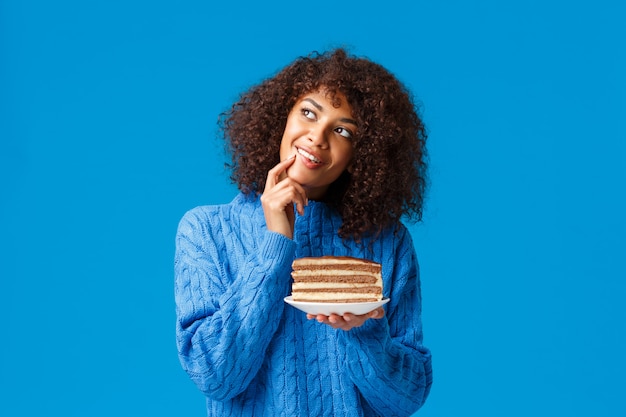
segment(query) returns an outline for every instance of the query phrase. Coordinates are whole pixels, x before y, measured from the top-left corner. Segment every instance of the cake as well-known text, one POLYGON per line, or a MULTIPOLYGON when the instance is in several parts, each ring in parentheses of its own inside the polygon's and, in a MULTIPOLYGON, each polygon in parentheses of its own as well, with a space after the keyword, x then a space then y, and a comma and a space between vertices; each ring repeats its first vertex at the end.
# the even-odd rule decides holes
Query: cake
POLYGON ((380 301, 382 297, 382 288, 381 265, 365 259, 349 257, 322 256, 324 257, 307 257, 294 260, 292 267, 292 301, 336 303, 365 302, 380 301))

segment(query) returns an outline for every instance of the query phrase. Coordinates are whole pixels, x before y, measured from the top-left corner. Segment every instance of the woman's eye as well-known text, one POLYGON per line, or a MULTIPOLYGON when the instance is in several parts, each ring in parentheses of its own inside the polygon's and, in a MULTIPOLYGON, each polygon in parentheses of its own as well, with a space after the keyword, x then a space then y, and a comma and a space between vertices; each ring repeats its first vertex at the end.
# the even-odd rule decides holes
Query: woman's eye
POLYGON ((302 111, 301 110, 303 116, 309 119, 314 120, 316 119, 316 117, 315 113, 311 110, 307 108, 303 108, 302 111))
POLYGON ((339 127, 334 130, 337 132, 337 133, 346 138, 351 139, 353 135, 348 129, 341 127, 339 127))

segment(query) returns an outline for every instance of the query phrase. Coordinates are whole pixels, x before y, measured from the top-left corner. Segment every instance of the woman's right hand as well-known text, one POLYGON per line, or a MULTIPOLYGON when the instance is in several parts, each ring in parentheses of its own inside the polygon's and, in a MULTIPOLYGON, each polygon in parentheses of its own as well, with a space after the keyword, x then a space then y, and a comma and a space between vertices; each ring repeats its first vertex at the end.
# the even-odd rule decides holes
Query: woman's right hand
POLYGON ((294 203, 297 211, 300 215, 304 214, 304 208, 308 203, 308 199, 304 188, 299 184, 287 176, 286 171, 295 162, 295 154, 289 158, 279 163, 268 172, 264 191, 261 197, 261 201, 268 230, 280 233, 293 240, 294 222, 295 224, 294 203))

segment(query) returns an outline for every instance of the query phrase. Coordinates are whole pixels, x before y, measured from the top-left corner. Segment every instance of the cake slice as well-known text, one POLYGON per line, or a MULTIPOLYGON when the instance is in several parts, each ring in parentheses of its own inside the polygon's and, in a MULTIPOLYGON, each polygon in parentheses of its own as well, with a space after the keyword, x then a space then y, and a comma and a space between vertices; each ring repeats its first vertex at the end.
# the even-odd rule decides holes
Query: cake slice
POLYGON ((294 260, 292 267, 292 297, 294 301, 337 303, 364 302, 380 301, 382 297, 382 287, 381 264, 364 259, 349 257, 322 256, 324 257, 307 257, 294 260))

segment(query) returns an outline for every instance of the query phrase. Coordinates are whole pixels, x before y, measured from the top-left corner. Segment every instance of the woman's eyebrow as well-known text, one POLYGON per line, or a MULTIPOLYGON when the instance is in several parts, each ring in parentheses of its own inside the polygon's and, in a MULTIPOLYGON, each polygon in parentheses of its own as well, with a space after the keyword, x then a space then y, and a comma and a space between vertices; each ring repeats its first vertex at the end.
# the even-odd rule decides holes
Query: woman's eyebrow
MULTIPOLYGON (((320 111, 323 111, 323 106, 322 106, 314 100, 310 98, 304 98, 303 101, 306 101, 310 103, 320 111)), ((358 126, 357 122, 355 120, 348 118, 341 118, 340 121, 347 123, 354 124, 352 125, 358 126)))
POLYGON ((357 122, 355 120, 348 118, 341 118, 340 121, 344 123, 354 124, 352 125, 357 126, 358 126, 357 122))
POLYGON ((323 111, 323 107, 315 101, 313 99, 309 98, 306 98, 302 100, 305 101, 309 102, 320 111, 323 111))

